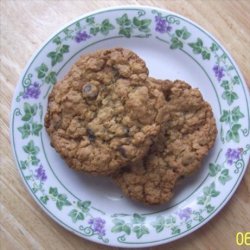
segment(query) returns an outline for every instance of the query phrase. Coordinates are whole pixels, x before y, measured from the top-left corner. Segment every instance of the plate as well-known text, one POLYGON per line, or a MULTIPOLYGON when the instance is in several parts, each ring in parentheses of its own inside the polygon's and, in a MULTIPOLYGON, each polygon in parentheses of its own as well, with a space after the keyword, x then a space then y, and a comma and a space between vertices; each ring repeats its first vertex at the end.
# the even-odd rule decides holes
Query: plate
POLYGON ((206 223, 220 211, 234 193, 242 178, 246 169, 250 151, 250 134, 249 96, 245 82, 236 64, 228 53, 216 39, 192 21, 169 11, 151 7, 127 6, 101 10, 80 17, 53 35, 31 59, 17 85, 13 99, 11 117, 11 141, 17 167, 24 182, 32 196, 48 215, 65 228, 82 237, 98 243, 121 247, 145 247, 166 243, 180 238, 196 230, 206 223), (82 55, 95 50, 113 47, 122 47, 131 49, 144 59, 152 76, 162 79, 181 79, 200 89, 205 99, 211 104, 216 119, 218 134, 215 145, 203 162, 201 169, 194 175, 185 179, 176 189, 175 196, 169 203, 159 206, 145 206, 125 198, 109 178, 93 177, 78 173, 70 169, 50 145, 49 139, 44 127, 44 116, 46 112, 48 95, 55 83, 64 77, 74 62, 82 55))

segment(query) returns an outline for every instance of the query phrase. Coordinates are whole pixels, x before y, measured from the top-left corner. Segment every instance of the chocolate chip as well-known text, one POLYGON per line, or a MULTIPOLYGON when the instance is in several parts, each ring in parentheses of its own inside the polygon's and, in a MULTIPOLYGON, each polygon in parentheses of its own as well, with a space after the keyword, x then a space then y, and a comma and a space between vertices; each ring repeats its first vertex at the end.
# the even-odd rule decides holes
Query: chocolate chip
POLYGON ((130 172, 131 170, 130 166, 126 166, 122 168, 122 172, 130 172))
POLYGON ((87 128, 87 130, 88 138, 90 142, 94 142, 96 139, 96 137, 93 131, 89 128, 87 128))
POLYGON ((86 84, 83 88, 83 92, 87 93, 91 92, 92 86, 91 84, 86 84))
POLYGON ((122 156, 126 158, 127 157, 125 148, 124 147, 120 145, 121 146, 117 146, 119 147, 117 148, 119 152, 120 152, 122 156))
POLYGON ((86 97, 90 98, 94 98, 98 95, 98 91, 99 92, 97 87, 94 85, 90 83, 88 83, 84 85, 82 89, 83 96, 86 97))
POLYGON ((128 135, 130 130, 128 129, 130 128, 124 127, 124 134, 127 135, 128 135))

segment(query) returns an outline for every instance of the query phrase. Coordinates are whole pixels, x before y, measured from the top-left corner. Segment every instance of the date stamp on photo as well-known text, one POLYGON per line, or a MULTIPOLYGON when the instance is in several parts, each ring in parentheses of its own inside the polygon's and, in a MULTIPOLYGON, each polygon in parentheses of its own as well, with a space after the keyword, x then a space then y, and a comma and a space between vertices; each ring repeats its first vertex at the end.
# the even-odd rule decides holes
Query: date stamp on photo
POLYGON ((236 235, 236 244, 239 246, 250 246, 250 232, 237 232, 236 235))

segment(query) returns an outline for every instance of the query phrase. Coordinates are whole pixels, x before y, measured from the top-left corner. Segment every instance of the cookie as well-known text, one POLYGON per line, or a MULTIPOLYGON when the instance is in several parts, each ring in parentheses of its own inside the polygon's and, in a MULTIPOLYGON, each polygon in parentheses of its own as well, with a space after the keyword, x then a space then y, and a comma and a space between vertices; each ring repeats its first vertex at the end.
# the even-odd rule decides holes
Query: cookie
POLYGON ((165 117, 166 107, 166 103, 164 95, 154 83, 147 79, 148 74, 148 70, 143 60, 138 57, 135 53, 127 49, 115 48, 116 49, 103 50, 83 56, 74 64, 70 71, 63 80, 55 85, 48 99, 48 109, 45 118, 45 126, 51 140, 51 144, 56 150, 73 169, 80 170, 93 174, 105 175, 109 175, 126 165, 135 162, 144 156, 147 152, 154 139, 158 135, 165 117))
POLYGON ((167 103, 168 114, 168 118, 165 124, 165 129, 161 134, 159 140, 152 145, 149 152, 145 158, 134 164, 128 166, 112 177, 118 184, 126 195, 134 200, 150 204, 160 204, 169 201, 173 194, 173 190, 176 183, 180 178, 191 174, 199 168, 203 159, 214 144, 216 138, 217 132, 215 121, 210 105, 204 101, 201 94, 198 89, 191 88, 187 83, 180 81, 176 81, 172 83, 157 82, 162 84, 162 88, 164 92, 167 103))

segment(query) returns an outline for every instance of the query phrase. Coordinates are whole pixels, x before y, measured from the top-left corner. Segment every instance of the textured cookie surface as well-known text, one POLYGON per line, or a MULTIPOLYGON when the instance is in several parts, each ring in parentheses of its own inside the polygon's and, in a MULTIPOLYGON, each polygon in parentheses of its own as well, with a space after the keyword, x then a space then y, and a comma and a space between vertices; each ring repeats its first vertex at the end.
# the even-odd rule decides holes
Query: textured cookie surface
POLYGON ((72 168, 85 171, 94 174, 109 175, 121 167, 130 163, 136 161, 145 155, 154 138, 158 135, 160 128, 165 116, 166 102, 163 93, 156 88, 154 84, 147 80, 148 71, 143 60, 139 58, 136 54, 128 50, 118 48, 116 49, 104 50, 81 57, 63 80, 55 85, 49 97, 48 106, 48 110, 45 119, 45 125, 48 133, 51 139, 51 144, 61 155, 72 168))
POLYGON ((204 101, 201 94, 198 89, 192 89, 186 82, 176 81, 173 83, 167 83, 162 82, 163 90, 167 101, 168 119, 165 125, 165 130, 158 141, 152 145, 150 150, 146 157, 142 160, 130 165, 123 169, 117 174, 113 176, 114 179, 122 189, 127 196, 135 200, 150 204, 160 204, 169 200, 173 194, 173 189, 176 183, 179 178, 193 173, 201 164, 202 160, 214 143, 217 133, 215 121, 210 105, 204 101))

